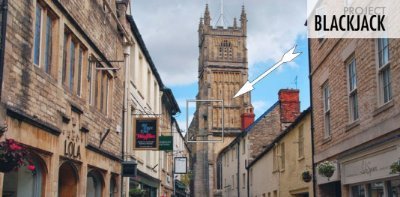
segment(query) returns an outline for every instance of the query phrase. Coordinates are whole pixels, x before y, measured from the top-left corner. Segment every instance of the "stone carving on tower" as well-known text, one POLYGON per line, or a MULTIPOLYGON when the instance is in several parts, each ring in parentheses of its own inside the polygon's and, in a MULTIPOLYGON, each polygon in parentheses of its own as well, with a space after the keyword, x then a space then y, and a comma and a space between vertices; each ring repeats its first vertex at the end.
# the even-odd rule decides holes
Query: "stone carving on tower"
POLYGON ((222 128, 224 128, 224 142, 206 143, 195 142, 191 144, 193 163, 192 169, 194 173, 194 180, 191 191, 197 196, 214 196, 217 192, 217 156, 221 150, 233 140, 236 136, 242 132, 244 128, 243 122, 246 117, 254 118, 253 109, 251 103, 250 93, 245 94, 236 98, 232 98, 235 94, 248 79, 247 42, 247 17, 243 5, 240 20, 240 27, 238 27, 236 17, 233 21, 233 25, 228 27, 218 26, 215 27, 211 25, 211 17, 207 4, 206 6, 204 16, 200 21, 198 32, 199 33, 198 86, 199 91, 196 100, 223 100, 224 105, 222 111, 222 104, 217 102, 197 102, 194 117, 188 129, 188 136, 191 140, 200 141, 218 140, 222 138, 222 128))

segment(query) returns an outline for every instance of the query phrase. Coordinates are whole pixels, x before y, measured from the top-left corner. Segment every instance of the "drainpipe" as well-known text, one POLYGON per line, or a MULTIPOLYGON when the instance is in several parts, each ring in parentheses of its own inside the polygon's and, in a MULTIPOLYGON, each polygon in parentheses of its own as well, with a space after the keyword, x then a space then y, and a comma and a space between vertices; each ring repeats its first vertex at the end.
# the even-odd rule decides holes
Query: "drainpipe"
POLYGON ((316 196, 316 180, 314 164, 314 156, 315 152, 314 141, 314 123, 313 108, 312 89, 313 85, 312 87, 311 63, 310 42, 310 38, 308 38, 308 50, 309 68, 309 79, 310 97, 311 115, 311 136, 312 154, 311 158, 312 160, 312 166, 311 164, 312 170, 312 181, 313 196, 316 196))
POLYGON ((239 142, 237 146, 237 191, 238 197, 240 197, 240 139, 239 137, 239 142))
MULTIPOLYGON (((128 115, 128 110, 129 106, 128 105, 129 85, 129 77, 130 53, 131 47, 129 44, 125 46, 124 51, 125 72, 124 89, 123 113, 123 122, 122 143, 122 158, 124 162, 126 153, 130 153, 128 151, 128 144, 126 134, 127 136, 126 132, 129 131, 128 124, 129 124, 128 115)), ((125 190, 125 196, 128 197, 129 193, 129 179, 131 178, 125 178, 126 183, 125 190)), ((122 179, 121 188, 123 188, 123 184, 124 178, 122 178, 122 179)), ((124 39, 125 41, 125 36, 124 39)))
POLYGON ((0 56, 0 95, 1 97, 3 78, 4 61, 5 47, 6 34, 7 22, 8 2, 8 1, 9 0, 4 0, 1 6, 2 20, 1 27, 1 37, 0 56))

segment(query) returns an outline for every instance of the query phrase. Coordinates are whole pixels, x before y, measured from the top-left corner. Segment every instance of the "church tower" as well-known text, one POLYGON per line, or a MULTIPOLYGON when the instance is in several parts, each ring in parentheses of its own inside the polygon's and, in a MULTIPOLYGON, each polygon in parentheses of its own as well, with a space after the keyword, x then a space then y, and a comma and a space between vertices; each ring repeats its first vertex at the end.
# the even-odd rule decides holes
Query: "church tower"
POLYGON ((240 88, 248 80, 248 67, 246 42, 247 34, 247 17, 243 5, 240 20, 240 28, 235 17, 232 26, 225 27, 221 26, 212 27, 210 13, 207 4, 206 6, 204 16, 200 21, 198 32, 199 33, 198 86, 199 90, 196 100, 223 100, 223 109, 222 103, 214 102, 197 102, 195 114, 188 131, 189 138, 193 140, 200 141, 220 140, 222 135, 222 127, 224 131, 224 138, 223 142, 201 142, 191 143, 192 151, 194 178, 194 182, 192 186, 192 192, 197 196, 215 196, 218 192, 217 188, 218 180, 218 166, 217 157, 221 150, 227 145, 248 126, 249 121, 244 119, 254 119, 253 109, 251 103, 250 94, 248 93, 236 98, 232 98, 240 88))

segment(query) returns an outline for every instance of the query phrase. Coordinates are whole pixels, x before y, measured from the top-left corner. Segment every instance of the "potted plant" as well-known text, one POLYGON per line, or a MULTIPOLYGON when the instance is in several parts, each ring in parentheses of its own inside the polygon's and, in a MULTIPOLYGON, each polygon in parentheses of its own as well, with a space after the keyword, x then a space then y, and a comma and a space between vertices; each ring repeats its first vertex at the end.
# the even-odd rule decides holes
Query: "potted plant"
POLYGON ((0 172, 6 173, 11 171, 13 170, 17 170, 21 167, 26 165, 28 169, 33 172, 35 171, 35 167, 30 159, 30 155, 28 150, 24 146, 12 139, 7 139, 4 141, 0 142, 0 172))
POLYGON ((317 168, 318 172, 321 176, 327 177, 329 181, 330 176, 331 178, 335 170, 335 164, 334 166, 333 162, 329 161, 325 161, 321 163, 320 163, 317 168))
POLYGON ((129 196, 132 197, 143 197, 145 195, 146 191, 138 187, 136 188, 130 189, 129 192, 129 196))
POLYGON ((390 167, 391 171, 390 174, 396 174, 400 173, 400 158, 399 160, 393 163, 390 167))
POLYGON ((312 179, 311 173, 307 170, 306 172, 305 170, 302 174, 302 180, 307 183, 311 181, 312 179))

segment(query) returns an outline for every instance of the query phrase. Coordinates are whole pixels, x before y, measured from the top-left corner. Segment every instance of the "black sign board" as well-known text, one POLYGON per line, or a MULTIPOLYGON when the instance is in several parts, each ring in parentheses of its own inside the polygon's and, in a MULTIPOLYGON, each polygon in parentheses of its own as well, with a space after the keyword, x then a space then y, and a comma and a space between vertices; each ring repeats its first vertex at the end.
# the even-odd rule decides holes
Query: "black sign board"
POLYGON ((133 177, 137 176, 137 163, 134 161, 123 161, 122 164, 122 176, 125 177, 133 177))
POLYGON ((135 135, 134 144, 135 149, 151 149, 158 150, 158 131, 157 133, 158 123, 157 118, 144 118, 142 119, 136 119, 135 135))

